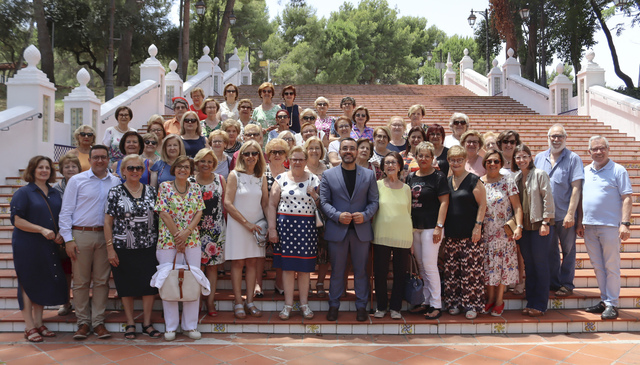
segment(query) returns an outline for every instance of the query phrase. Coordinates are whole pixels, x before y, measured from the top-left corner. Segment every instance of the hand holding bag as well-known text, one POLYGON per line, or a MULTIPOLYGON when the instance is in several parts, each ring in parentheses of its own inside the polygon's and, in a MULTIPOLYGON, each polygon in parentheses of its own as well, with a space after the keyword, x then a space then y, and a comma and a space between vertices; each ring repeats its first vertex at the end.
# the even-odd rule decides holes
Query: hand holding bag
POLYGON ((409 273, 405 283, 405 288, 404 299, 412 306, 416 306, 421 304, 425 301, 423 290, 424 285, 423 281, 420 277, 417 262, 415 257, 412 253, 410 256, 410 264, 409 273))
POLYGON ((261 218, 256 222, 254 223, 260 228, 260 232, 254 232, 254 236, 256 240, 256 244, 260 247, 265 247, 267 242, 268 228, 268 223, 266 219, 265 218, 261 218))
POLYGON ((506 234, 509 238, 513 237, 514 233, 517 228, 516 219, 515 221, 515 216, 505 222, 504 229, 506 234))
POLYGON ((162 300, 167 301, 189 302, 198 300, 200 298, 201 290, 201 286, 197 281, 190 269, 185 254, 184 257, 187 268, 175 269, 177 253, 173 261, 173 265, 172 269, 159 290, 159 294, 162 300))

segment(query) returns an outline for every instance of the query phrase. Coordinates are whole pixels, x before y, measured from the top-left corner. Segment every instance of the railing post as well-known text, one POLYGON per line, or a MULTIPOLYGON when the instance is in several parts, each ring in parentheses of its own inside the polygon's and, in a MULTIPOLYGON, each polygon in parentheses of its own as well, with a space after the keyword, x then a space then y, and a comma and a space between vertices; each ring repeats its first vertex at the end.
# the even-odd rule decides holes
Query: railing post
POLYGON ((169 65, 170 72, 166 74, 165 79, 165 96, 164 105, 168 106, 172 106, 172 98, 178 96, 182 96, 183 86, 183 81, 180 77, 175 71, 177 67, 177 63, 173 60, 172 60, 169 65))
POLYGON ((98 132, 98 120, 100 116, 100 110, 101 102, 96 96, 93 91, 86 86, 90 79, 90 74, 85 68, 81 68, 77 73, 76 78, 80 85, 72 90, 70 94, 63 99, 64 105, 64 122, 70 129, 65 142, 60 144, 71 145, 74 141, 73 134, 76 129, 83 125, 88 125, 92 126, 98 132))
POLYGON ((503 75, 502 71, 498 66, 499 61, 495 58, 492 62, 493 67, 487 76, 488 80, 488 96, 494 96, 502 92, 503 79, 503 75))
POLYGON ((463 58, 462 59, 459 64, 460 66, 460 84, 464 86, 465 86, 464 71, 464 70, 469 69, 473 69, 473 64, 474 62, 469 55, 469 50, 465 48, 463 52, 464 54, 463 58))
POLYGON ((146 59, 144 63, 140 67, 140 81, 150 80, 155 81, 159 84, 157 97, 155 98, 156 104, 153 108, 156 114, 164 114, 165 93, 165 69, 156 57, 158 50, 156 46, 152 44, 148 49, 148 53, 150 57, 146 59))
POLYGON ((591 50, 586 53, 585 57, 587 61, 583 66, 580 72, 576 76, 577 80, 578 98, 578 115, 590 115, 589 104, 589 96, 588 91, 590 87, 596 85, 605 86, 605 70, 593 61, 595 54, 593 50, 591 50))
POLYGON ((444 75, 444 85, 455 85, 456 83, 456 75, 455 70, 454 72, 452 68, 453 64, 451 58, 451 54, 450 52, 448 53, 447 64, 446 62, 447 69, 444 75))
POLYGON ((549 86, 550 94, 549 100, 550 104, 550 111, 552 115, 560 114, 566 112, 570 109, 570 99, 572 95, 572 89, 573 83, 567 76, 563 74, 564 70, 564 65, 560 62, 556 67, 557 76, 556 76, 549 86))
MULTIPOLYGON (((214 85, 213 78, 215 66, 214 62, 209 55, 210 49, 207 45, 203 49, 203 55, 198 61, 198 74, 203 73, 207 73, 212 76, 210 78, 204 81, 198 86, 203 89, 205 93, 205 97, 207 97, 215 94, 214 91, 214 85)), ((188 100, 191 102, 190 94, 188 100)))
POLYGON ((220 62, 218 57, 215 57, 213 61, 214 63, 213 79, 214 89, 214 95, 222 95, 223 87, 224 72, 222 70, 219 66, 219 62, 220 62))
POLYGON ((250 63, 249 58, 249 53, 248 51, 245 55, 244 66, 241 72, 241 84, 244 85, 251 85, 252 83, 252 73, 249 67, 250 63))
POLYGON ((510 75, 514 75, 521 76, 521 66, 518 60, 514 56, 515 53, 513 49, 510 48, 507 52, 508 58, 502 66, 503 78, 503 85, 502 87, 504 96, 509 96, 508 79, 510 75))

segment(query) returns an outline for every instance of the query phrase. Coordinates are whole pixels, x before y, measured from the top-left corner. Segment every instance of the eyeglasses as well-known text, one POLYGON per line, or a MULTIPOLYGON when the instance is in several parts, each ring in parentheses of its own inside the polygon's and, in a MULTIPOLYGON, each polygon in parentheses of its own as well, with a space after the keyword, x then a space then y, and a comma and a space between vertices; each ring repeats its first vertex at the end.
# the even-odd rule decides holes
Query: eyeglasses
POLYGON ((515 144, 517 143, 516 140, 504 140, 500 143, 505 144, 517 145, 515 144))
POLYGON ((351 126, 347 124, 342 124, 336 127, 339 129, 347 128, 351 128, 351 126))
POLYGON ((497 165, 501 164, 501 160, 497 159, 487 159, 486 162, 487 165, 491 165, 493 164, 497 165))
POLYGON ((127 171, 131 172, 135 171, 140 172, 144 170, 144 166, 127 166, 126 169, 127 171))
POLYGON ((287 96, 295 95, 295 93, 293 92, 284 92, 284 95, 287 96))
POLYGON ((187 110, 187 107, 183 105, 178 105, 174 107, 174 110, 187 110))
POLYGON ((590 151, 593 152, 603 152, 607 150, 609 148, 605 146, 601 146, 603 147, 594 147, 590 148, 590 151))
POLYGON ((252 152, 244 152, 241 154, 245 157, 249 157, 250 156, 254 157, 258 156, 259 152, 255 151, 250 151, 252 152))
POLYGON ((320 102, 316 104, 318 107, 323 107, 328 106, 328 104, 323 102, 320 102))
POLYGON ((157 129, 152 129, 148 131, 154 133, 164 132, 164 129, 163 129, 155 128, 157 129))
POLYGON ((272 150, 271 149, 270 154, 279 155, 285 155, 285 151, 283 150, 272 150))
POLYGON ((289 160, 293 163, 299 164, 297 163, 304 163, 302 162, 306 161, 306 159, 291 159, 289 160))
POLYGON ((359 113, 355 114, 355 117, 362 118, 366 118, 367 116, 366 114, 362 114, 359 113))
POLYGON ((386 134, 377 134, 375 137, 375 138, 380 139, 386 139, 388 138, 386 134))
POLYGON ((225 142, 222 140, 212 140, 211 143, 212 145, 217 144, 222 144, 225 142))
POLYGON ((271 94, 274 92, 270 89, 266 89, 262 90, 262 93, 264 94, 266 93, 271 94))
POLYGON ((176 170, 190 170, 190 165, 180 165, 175 167, 176 170))
POLYGON ((305 121, 314 121, 315 119, 315 117, 311 116, 305 116, 301 118, 305 121))
POLYGON ((238 92, 234 89, 229 89, 225 92, 228 93, 236 93, 238 92))
POLYGON ((198 121, 198 119, 194 119, 188 118, 187 119, 183 119, 183 122, 186 123, 197 123, 198 121))
POLYGON ((353 104, 349 102, 346 102, 342 104, 341 107, 349 107, 353 105, 353 104))
POLYGON ((464 162, 464 158, 452 158, 448 160, 450 164, 460 164, 464 162))
POLYGON ((466 121, 464 120, 454 120, 453 123, 453 125, 466 125, 466 121))
POLYGON ((158 142, 151 140, 148 140, 144 141, 145 145, 154 145, 154 146, 158 144, 158 142))
POLYGON ((117 115, 119 116, 117 117, 122 118, 130 118, 130 114, 126 113, 128 114, 121 114, 123 113, 117 115))
POLYGON ((293 142, 294 140, 294 138, 290 137, 284 137, 283 140, 285 140, 287 142, 293 142))
POLYGON ((478 145, 479 143, 479 141, 475 140, 466 140, 465 143, 471 145, 478 145))
POLYGON ((83 137, 93 137, 94 135, 94 133, 88 132, 89 133, 85 132, 80 132, 79 135, 83 137))
POLYGON ((563 135, 548 135, 549 139, 563 139, 567 136, 563 135))
POLYGON ((252 137, 257 137, 261 134, 259 133, 244 133, 245 137, 254 138, 252 137))
POLYGON ((109 158, 108 156, 96 155, 95 155, 90 158, 93 160, 108 160, 109 158))
POLYGON ((283 114, 281 115, 276 116, 276 119, 282 120, 287 119, 290 117, 285 114, 283 114))
POLYGON ((385 161, 384 164, 386 166, 393 166, 398 164, 397 161, 385 161))
POLYGON ((250 106, 240 106, 239 109, 244 110, 250 110, 253 108, 250 106))

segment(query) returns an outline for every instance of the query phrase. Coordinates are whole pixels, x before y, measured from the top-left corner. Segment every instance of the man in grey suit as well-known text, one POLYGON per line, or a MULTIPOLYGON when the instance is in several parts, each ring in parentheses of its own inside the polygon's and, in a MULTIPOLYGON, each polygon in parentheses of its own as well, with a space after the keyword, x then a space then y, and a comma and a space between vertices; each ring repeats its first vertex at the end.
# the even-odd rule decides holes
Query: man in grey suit
POLYGON ((374 171, 356 165, 357 142, 351 138, 347 138, 341 141, 339 153, 342 160, 341 165, 330 169, 324 173, 320 186, 321 207, 327 218, 325 233, 325 238, 328 242, 329 256, 332 268, 332 272, 330 281, 328 321, 337 321, 340 302, 340 298, 345 288, 344 276, 349 252, 351 256, 354 278, 354 284, 356 295, 357 321, 365 321, 369 318, 366 309, 369 291, 366 265, 368 261, 370 243, 373 238, 373 233, 371 221, 378 208, 378 190, 374 171))

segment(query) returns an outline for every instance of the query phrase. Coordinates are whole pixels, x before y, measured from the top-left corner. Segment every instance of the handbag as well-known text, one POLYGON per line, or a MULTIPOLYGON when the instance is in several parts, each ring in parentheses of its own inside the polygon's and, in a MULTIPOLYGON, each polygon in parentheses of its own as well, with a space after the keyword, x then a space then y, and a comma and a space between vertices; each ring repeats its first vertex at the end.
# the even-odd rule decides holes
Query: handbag
POLYGON ((315 212, 315 216, 316 228, 320 228, 324 226, 324 218, 320 212, 319 209, 316 208, 315 212))
POLYGON ((183 254, 187 268, 175 269, 176 259, 178 254, 176 254, 173 261, 173 265, 172 269, 159 290, 159 294, 162 300, 174 302, 186 302, 195 301, 200 298, 201 286, 195 278, 189 267, 186 256, 183 254))
POLYGON ((254 223, 255 224, 260 228, 260 232, 254 232, 254 236, 256 240, 256 244, 260 247, 265 247, 267 242, 268 224, 266 219, 265 218, 261 218, 261 219, 254 223))
POLYGON ((424 285, 423 281, 419 275, 417 262, 415 257, 412 253, 410 256, 410 264, 409 273, 407 278, 405 282, 405 287, 404 298, 411 306, 415 306, 419 305, 423 303, 425 299, 423 291, 423 287, 424 285))
POLYGON ((514 216, 505 223, 504 228, 505 232, 508 237, 513 237, 513 235, 517 227, 516 221, 514 216))

